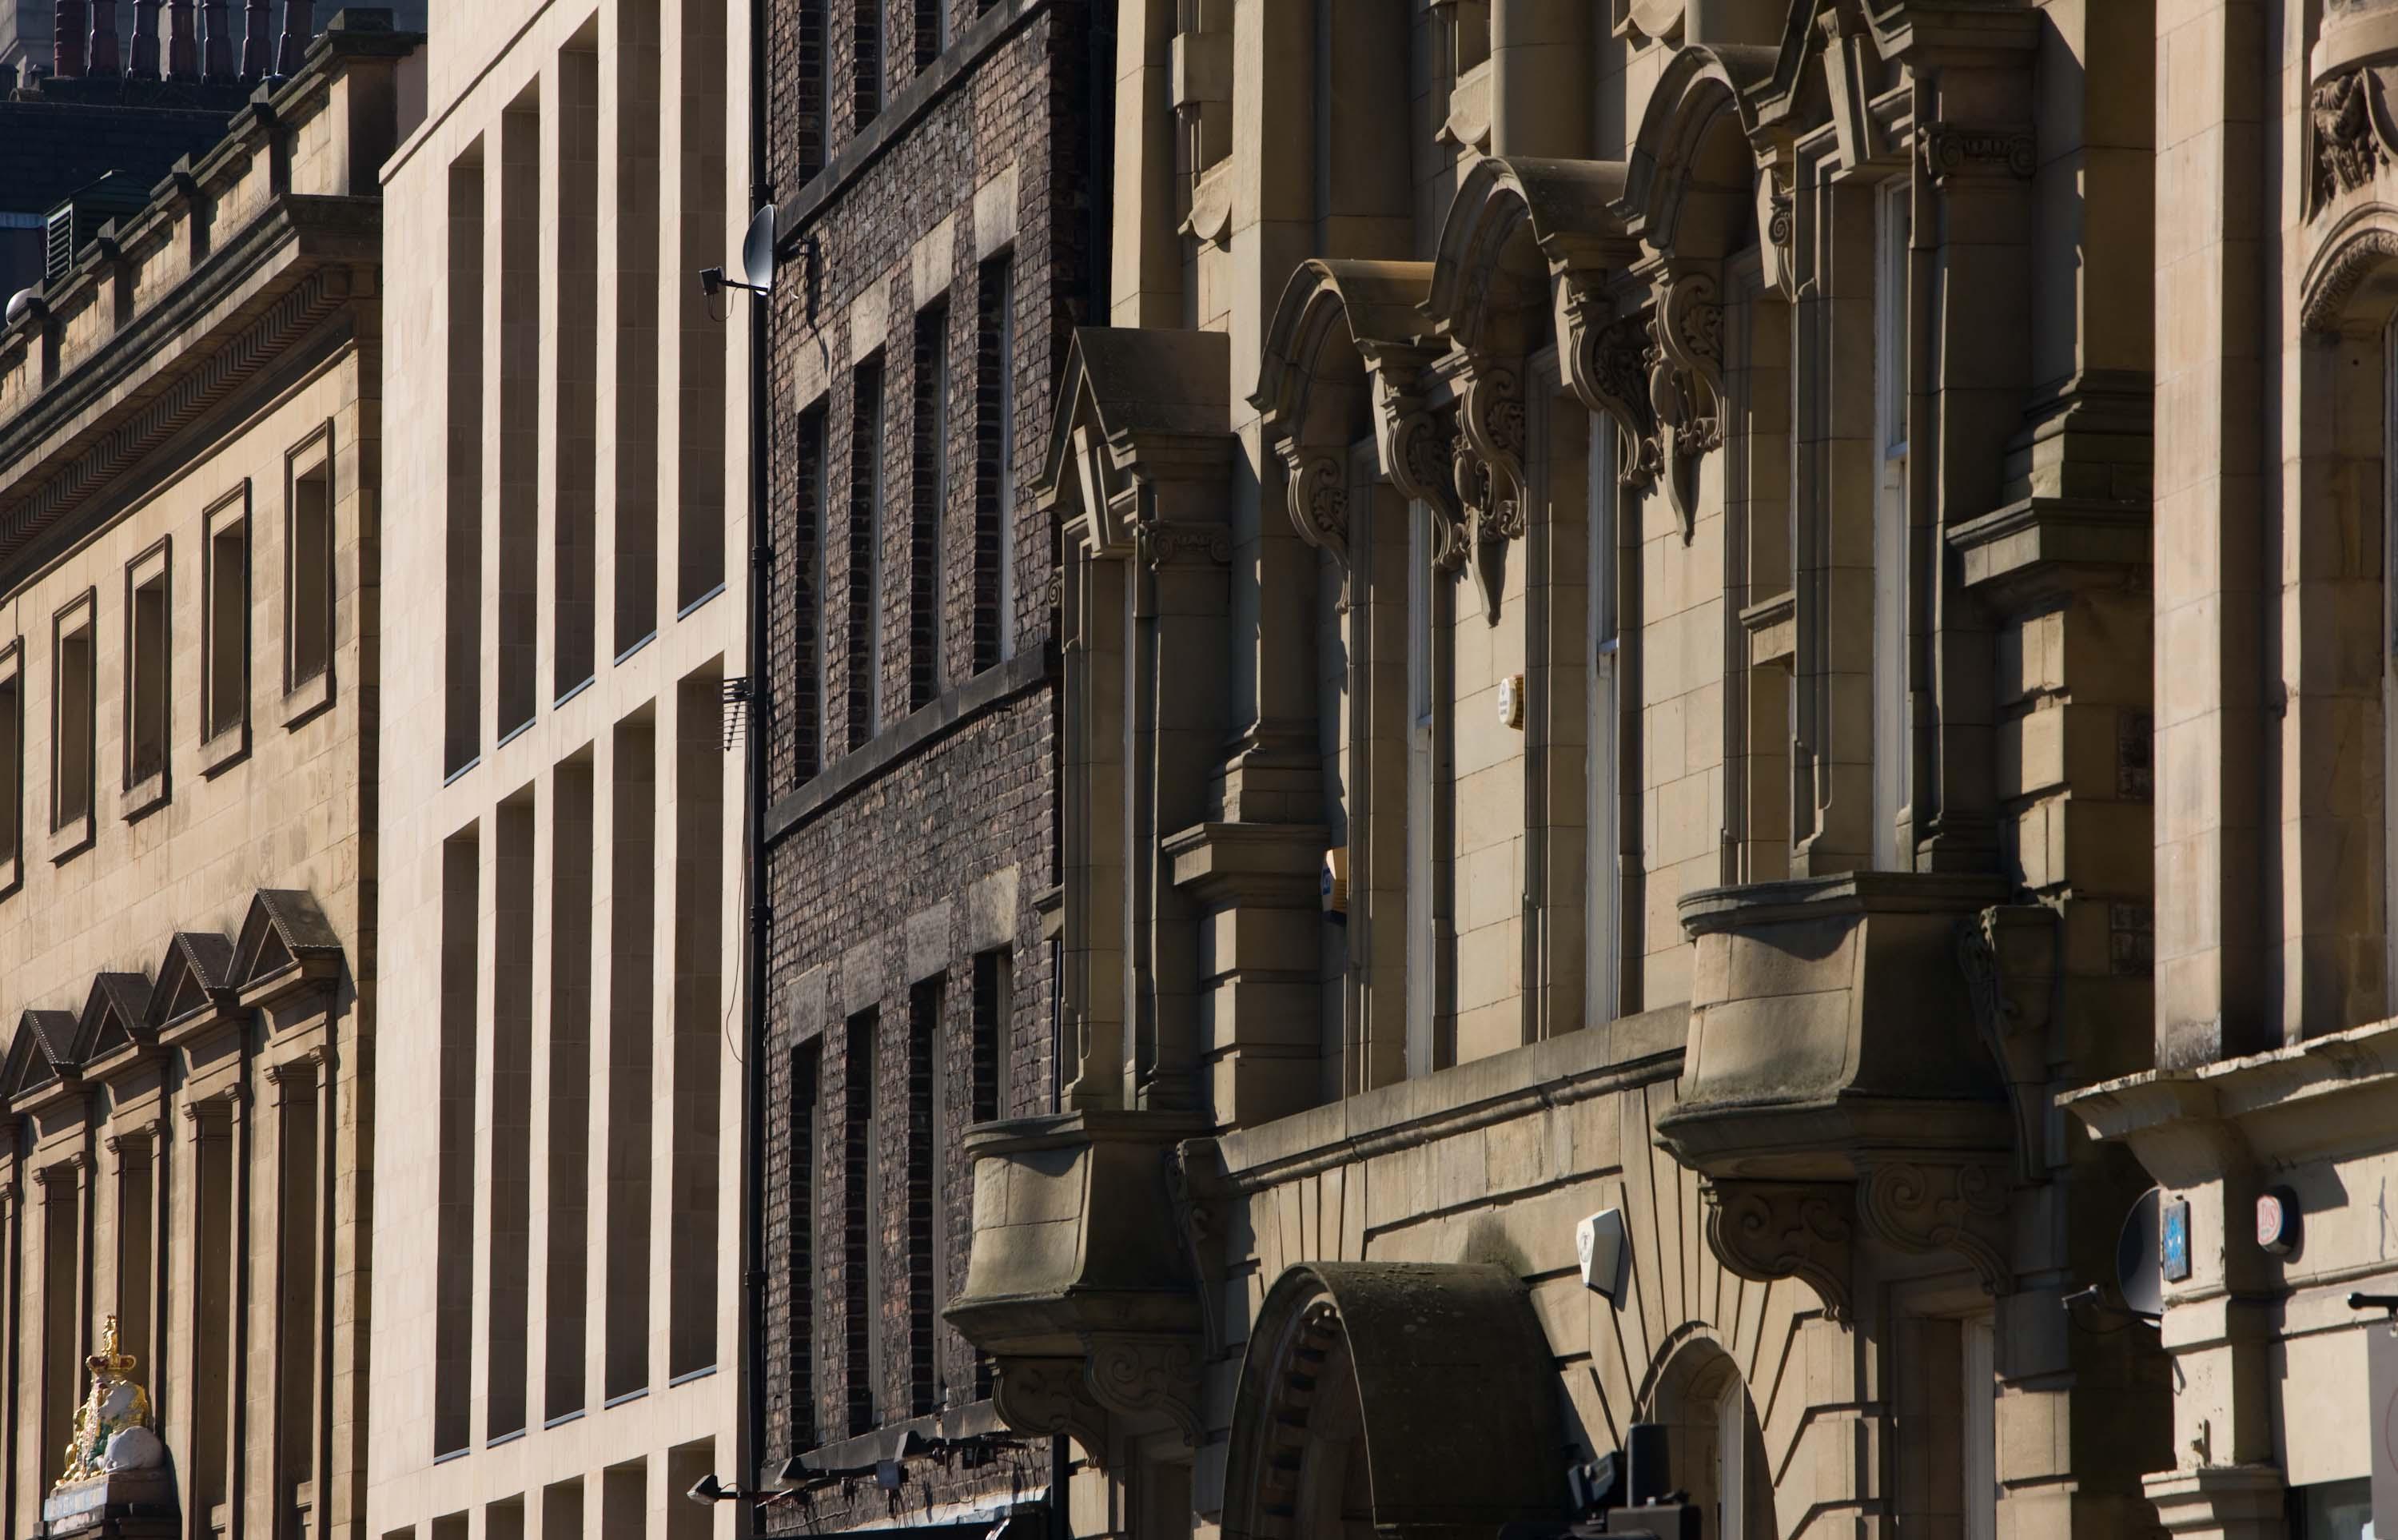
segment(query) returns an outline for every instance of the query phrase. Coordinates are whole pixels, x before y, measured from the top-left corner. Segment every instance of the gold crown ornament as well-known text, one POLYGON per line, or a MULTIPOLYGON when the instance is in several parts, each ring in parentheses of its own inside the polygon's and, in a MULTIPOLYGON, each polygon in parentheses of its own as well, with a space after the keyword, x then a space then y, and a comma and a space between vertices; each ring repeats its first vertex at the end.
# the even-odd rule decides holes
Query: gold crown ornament
POLYGON ((92 1380, 89 1392, 75 1414, 71 1442, 65 1451, 67 1464, 52 1492, 121 1471, 158 1465, 165 1452, 151 1428, 151 1406, 144 1388, 131 1377, 137 1359, 122 1352, 118 1319, 113 1313, 106 1318, 101 1336, 101 1349, 85 1359, 92 1380))

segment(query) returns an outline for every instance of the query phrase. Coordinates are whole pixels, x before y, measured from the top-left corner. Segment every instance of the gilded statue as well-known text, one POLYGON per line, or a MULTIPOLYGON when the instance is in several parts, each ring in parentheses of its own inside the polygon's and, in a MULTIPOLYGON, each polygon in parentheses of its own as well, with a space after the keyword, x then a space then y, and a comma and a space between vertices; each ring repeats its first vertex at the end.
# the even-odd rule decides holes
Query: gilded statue
POLYGON ((118 1319, 111 1314, 103 1326, 100 1351, 85 1359, 91 1375, 90 1392, 76 1413, 64 1468, 52 1492, 116 1473, 156 1466, 163 1459, 165 1449, 151 1426, 151 1406, 144 1388, 131 1377, 137 1360, 121 1351, 118 1319))

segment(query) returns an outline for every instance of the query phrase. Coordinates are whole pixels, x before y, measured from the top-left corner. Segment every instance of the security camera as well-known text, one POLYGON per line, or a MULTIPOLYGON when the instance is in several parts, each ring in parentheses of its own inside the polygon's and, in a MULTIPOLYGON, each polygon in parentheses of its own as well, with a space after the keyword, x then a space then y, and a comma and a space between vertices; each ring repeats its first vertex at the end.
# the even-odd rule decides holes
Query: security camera
POLYGON ((722 292, 725 287, 723 271, 720 266, 700 270, 699 278, 704 297, 713 298, 722 292))

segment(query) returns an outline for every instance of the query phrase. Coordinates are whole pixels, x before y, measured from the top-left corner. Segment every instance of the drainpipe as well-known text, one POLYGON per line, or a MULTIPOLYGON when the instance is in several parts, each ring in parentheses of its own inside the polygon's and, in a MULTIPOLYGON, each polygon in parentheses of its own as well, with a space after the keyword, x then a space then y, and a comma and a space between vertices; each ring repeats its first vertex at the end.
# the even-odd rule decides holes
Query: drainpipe
MULTIPOLYGON (((765 1281, 763 1240, 767 948, 772 913, 766 884, 764 822, 768 773, 767 736, 773 705, 767 674, 767 597, 772 561, 769 500, 770 295, 751 294, 749 298, 750 475, 748 609, 748 691, 744 814, 747 910, 746 998, 743 1064, 745 1143, 742 1153, 742 1336, 735 1455, 741 1488, 753 1491, 762 1485, 765 1281)), ((750 0, 749 73, 752 210, 773 197, 767 139, 766 0, 750 0)), ((742 1504, 736 1534, 755 1534, 759 1528, 756 1505, 742 1504)))

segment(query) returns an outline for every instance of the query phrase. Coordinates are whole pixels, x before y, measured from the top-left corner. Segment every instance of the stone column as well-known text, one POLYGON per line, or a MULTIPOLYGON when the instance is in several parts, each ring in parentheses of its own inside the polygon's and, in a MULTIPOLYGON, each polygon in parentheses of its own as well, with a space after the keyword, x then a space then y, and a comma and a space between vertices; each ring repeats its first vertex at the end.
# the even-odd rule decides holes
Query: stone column
POLYGON ((276 56, 276 74, 289 76, 298 72, 312 32, 312 7, 308 0, 285 0, 283 24, 276 56))
POLYGON ((87 71, 93 76, 114 76, 119 74, 122 68, 116 22, 116 0, 92 0, 92 29, 87 71))
POLYGON ((1493 0, 1490 23, 1491 101, 1490 154, 1520 157, 1586 158, 1591 151, 1596 17, 1602 13, 1583 0, 1493 0))
POLYGON ((155 79, 160 74, 160 45, 159 31, 161 0, 134 0, 134 26, 127 72, 135 78, 155 79))
POLYGON ((166 44, 164 72, 168 79, 189 80, 198 74, 197 40, 195 34, 195 8, 193 0, 168 0, 168 39, 166 44))
POLYGON ((204 24, 203 72, 209 81, 228 81, 235 77, 235 54, 227 0, 203 0, 202 19, 204 24))
POLYGON ((269 0, 248 0, 245 9, 240 67, 240 76, 246 82, 255 82, 266 76, 274 61, 269 0))

